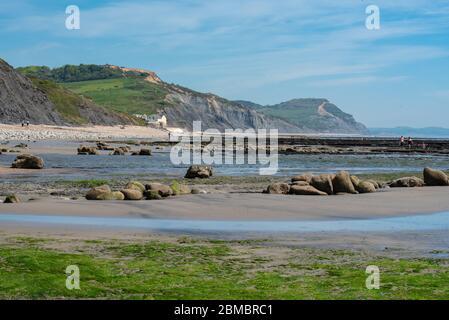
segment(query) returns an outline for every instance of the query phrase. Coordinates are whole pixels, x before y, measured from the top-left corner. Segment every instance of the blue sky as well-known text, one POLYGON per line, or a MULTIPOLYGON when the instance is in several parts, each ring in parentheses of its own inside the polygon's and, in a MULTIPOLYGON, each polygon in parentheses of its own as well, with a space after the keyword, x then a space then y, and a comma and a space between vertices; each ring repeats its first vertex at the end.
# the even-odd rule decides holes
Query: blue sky
POLYGON ((149 69, 157 72, 163 80, 183 85, 202 92, 212 92, 230 99, 244 99, 263 104, 270 104, 301 97, 326 97, 370 127, 387 127, 405 125, 417 127, 434 126, 449 127, 449 0, 374 0, 370 1, 352 0, 223 0, 219 1, 179 0, 143 1, 45 0, 33 1, 15 0, 0 2, 0 56, 14 66, 35 65, 55 66, 84 63, 111 64, 149 69), (69 30, 65 29, 66 5, 77 5, 81 11, 81 30, 69 30), (368 30, 365 26, 365 8, 372 3, 380 8, 381 30, 368 30))

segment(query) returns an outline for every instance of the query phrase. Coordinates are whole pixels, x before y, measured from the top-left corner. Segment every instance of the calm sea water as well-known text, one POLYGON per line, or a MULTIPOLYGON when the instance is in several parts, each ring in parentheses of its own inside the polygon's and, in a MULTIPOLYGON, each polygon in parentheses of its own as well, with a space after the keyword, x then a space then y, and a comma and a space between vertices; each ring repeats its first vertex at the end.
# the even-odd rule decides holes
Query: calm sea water
MULTIPOLYGON (((180 177, 185 174, 188 165, 173 165, 168 151, 156 152, 151 157, 141 156, 80 155, 44 154, 39 155, 44 159, 47 168, 58 169, 50 171, 35 171, 31 174, 21 175, 8 175, 1 178, 5 180, 18 179, 28 181, 72 180, 98 178, 118 178, 126 176, 180 177)), ((429 166, 440 169, 449 169, 449 156, 409 155, 280 155, 277 176, 292 176, 302 172, 323 173, 334 172, 340 170, 347 170, 355 174, 365 173, 400 172, 408 171, 413 172, 420 172, 424 167, 429 166)), ((243 176, 254 176, 259 174, 260 165, 214 165, 216 175, 243 176)), ((2 154, 0 158, 0 166, 10 166, 17 154, 2 154)))

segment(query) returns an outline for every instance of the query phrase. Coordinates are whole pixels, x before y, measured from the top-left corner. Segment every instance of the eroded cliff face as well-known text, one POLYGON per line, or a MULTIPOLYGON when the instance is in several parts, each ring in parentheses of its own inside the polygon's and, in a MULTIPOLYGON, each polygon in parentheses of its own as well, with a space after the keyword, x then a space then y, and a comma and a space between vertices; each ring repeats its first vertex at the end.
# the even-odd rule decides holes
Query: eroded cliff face
POLYGON ((3 60, 0 59, 0 123, 7 123, 16 124, 25 121, 29 121, 33 124, 66 125, 76 125, 87 124, 106 125, 129 124, 133 123, 131 118, 96 105, 91 101, 72 92, 53 82, 48 80, 36 79, 32 80, 18 72, 11 66, 3 60))
POLYGON ((274 105, 268 105, 264 106, 247 101, 236 101, 239 103, 250 108, 267 115, 274 115, 291 123, 301 128, 302 132, 352 134, 368 134, 367 128, 362 124, 356 121, 352 115, 344 112, 326 99, 318 98, 306 98, 304 99, 294 99, 274 105))
POLYGON ((281 132, 298 132, 300 128, 281 119, 264 115, 252 109, 211 94, 203 94, 187 90, 179 87, 171 86, 166 99, 172 106, 163 109, 162 111, 167 117, 169 125, 181 127, 192 130, 193 121, 202 121, 202 130, 211 129, 217 129, 223 131, 228 128, 233 129, 247 129, 251 128, 256 129, 260 128, 273 129, 277 129, 281 132))
POLYGON ((56 111, 52 102, 48 99, 47 95, 32 84, 31 80, 17 72, 7 63, 0 58, 0 123, 19 123, 27 120, 33 123, 40 124, 54 124, 61 125, 65 123, 64 121, 56 111))

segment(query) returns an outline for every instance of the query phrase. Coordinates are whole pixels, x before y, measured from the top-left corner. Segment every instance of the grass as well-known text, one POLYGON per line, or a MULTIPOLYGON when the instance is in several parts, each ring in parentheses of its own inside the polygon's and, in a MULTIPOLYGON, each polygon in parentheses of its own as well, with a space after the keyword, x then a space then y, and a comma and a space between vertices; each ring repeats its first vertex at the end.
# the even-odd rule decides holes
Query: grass
POLYGON ((135 241, 38 239, 28 238, 11 238, 0 247, 0 298, 7 299, 23 298, 40 299, 68 298, 165 299, 443 299, 449 298, 449 271, 446 260, 418 259, 395 259, 376 257, 353 251, 278 247, 267 245, 259 241, 210 241, 203 239, 181 238, 176 241, 146 240, 135 241), (366 290, 365 285, 365 268, 369 265, 378 265, 381 271, 381 290, 366 290), (80 268, 81 290, 68 290, 65 286, 66 275, 65 270, 68 265, 76 265, 80 268))
POLYGON ((117 78, 115 79, 95 80, 78 82, 64 83, 65 87, 75 92, 91 99, 97 104, 113 110, 129 114, 154 114, 160 109, 170 105, 165 100, 167 92, 163 85, 151 83, 143 80, 142 78, 117 78))
POLYGON ((56 109, 64 119, 71 123, 81 125, 86 124, 87 120, 80 115, 79 110, 80 107, 83 103, 83 98, 72 92, 57 84, 52 81, 47 80, 43 80, 35 78, 31 78, 34 85, 46 93, 49 98, 53 103, 55 105, 56 109))

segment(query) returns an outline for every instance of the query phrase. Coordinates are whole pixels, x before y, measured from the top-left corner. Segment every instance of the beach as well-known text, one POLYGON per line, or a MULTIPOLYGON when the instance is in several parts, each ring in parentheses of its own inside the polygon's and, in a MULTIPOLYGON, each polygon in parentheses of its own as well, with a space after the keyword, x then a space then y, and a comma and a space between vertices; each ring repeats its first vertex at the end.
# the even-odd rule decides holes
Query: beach
MULTIPOLYGON (((448 296, 443 283, 447 273, 449 204, 448 187, 393 188, 388 185, 396 179, 413 176, 423 180, 423 168, 430 165, 444 171, 449 167, 449 158, 442 152, 429 153, 366 147, 351 150, 352 146, 308 147, 282 146, 279 156, 279 169, 274 176, 259 176, 259 166, 246 164, 216 165, 208 178, 185 178, 189 165, 174 165, 170 159, 171 145, 167 143, 167 131, 148 128, 32 126, 28 128, 2 125, 0 131, 4 138, 0 158, 0 200, 4 202, 9 195, 16 195, 18 203, 0 203, 0 253, 22 291, 18 293, 8 287, 0 291, 0 297, 67 297, 66 289, 41 285, 37 293, 30 291, 32 279, 13 263, 17 258, 28 266, 31 260, 50 266, 59 272, 69 264, 81 264, 83 278, 94 279, 82 283, 89 290, 70 293, 72 298, 124 298, 143 299, 202 298, 200 292, 207 292, 207 298, 316 298, 400 298, 412 295, 440 298, 448 296), (342 193, 324 196, 267 193, 270 186, 283 185, 293 189, 292 178, 302 175, 334 175, 340 171, 347 171, 362 181, 374 181, 378 187, 375 192, 358 194, 342 193), (182 186, 190 192, 161 197, 156 200, 87 200, 85 196, 95 188, 106 185, 115 192, 122 192, 133 181, 139 181, 145 189, 155 184, 173 190, 182 186), (372 293, 363 289, 365 267, 374 264, 390 275, 385 289, 372 293), (10 168, 17 155, 33 154, 44 161, 43 169, 10 168), (414 285, 414 272, 403 272, 404 266, 411 270, 418 265, 424 271, 414 285), (81 147, 94 148, 93 155, 78 152, 81 147), (128 152, 112 156, 114 151, 121 148, 128 152), (436 290, 423 290, 430 281, 436 290), (124 282, 117 283, 117 273, 124 282), (328 285, 332 279, 340 283, 328 285), (164 282, 176 284, 174 289, 164 282), (139 156, 142 149, 150 151, 139 156), (390 285, 399 289, 389 291, 390 285), (161 279, 157 283, 147 279, 161 279)), ((57 281, 58 276, 30 265, 39 278, 57 281)), ((328 141, 314 137, 320 144, 328 141)))
POLYGON ((218 193, 199 195, 186 195, 158 201, 88 201, 84 199, 72 200, 60 197, 38 198, 31 201, 10 205, 0 205, 0 214, 8 213, 21 214, 99 217, 137 217, 149 219, 217 220, 222 221, 230 220, 245 221, 276 221, 313 220, 368 219, 433 213, 449 211, 449 204, 448 189, 444 187, 426 187, 428 188, 392 189, 371 194, 333 196, 325 197, 262 194, 258 193, 218 193))
POLYGON ((0 141, 18 140, 22 141, 47 140, 64 140, 68 141, 79 140, 123 139, 142 138, 168 138, 168 131, 159 129, 142 126, 87 126, 79 127, 73 126, 33 125, 27 126, 4 124, 0 124, 0 141))

